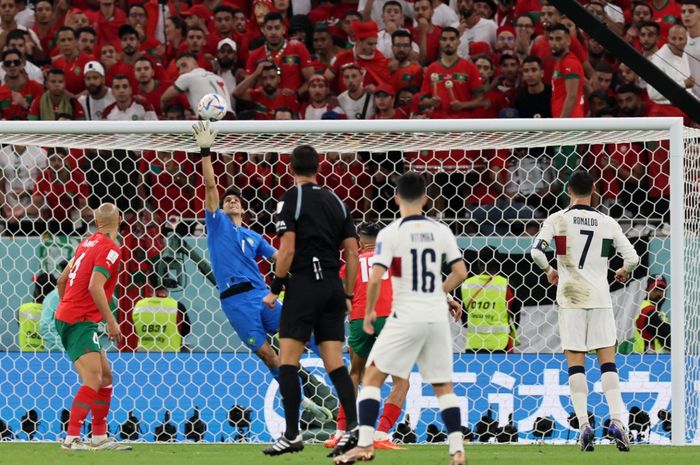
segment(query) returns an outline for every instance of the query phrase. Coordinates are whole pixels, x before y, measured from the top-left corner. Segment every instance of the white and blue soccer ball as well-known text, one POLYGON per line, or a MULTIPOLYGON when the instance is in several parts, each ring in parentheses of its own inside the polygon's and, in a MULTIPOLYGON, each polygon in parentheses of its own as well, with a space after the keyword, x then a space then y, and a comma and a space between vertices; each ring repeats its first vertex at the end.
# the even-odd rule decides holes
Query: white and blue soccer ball
POLYGON ((223 97, 215 93, 211 93, 202 97, 198 104, 197 112, 199 117, 203 120, 216 121, 221 120, 225 115, 227 111, 227 105, 223 97))

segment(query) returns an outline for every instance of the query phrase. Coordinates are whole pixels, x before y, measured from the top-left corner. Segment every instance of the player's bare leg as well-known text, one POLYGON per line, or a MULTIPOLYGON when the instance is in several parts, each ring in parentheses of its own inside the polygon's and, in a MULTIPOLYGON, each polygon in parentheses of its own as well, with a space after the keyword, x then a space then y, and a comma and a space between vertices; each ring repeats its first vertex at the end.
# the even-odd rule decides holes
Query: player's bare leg
POLYGON ((442 419, 447 431, 447 439, 451 461, 451 465, 466 465, 466 457, 464 452, 463 435, 461 425, 461 415, 458 398, 453 392, 451 381, 446 383, 437 383, 432 385, 440 407, 442 419))
POLYGON ((587 399, 588 395, 588 386, 585 371, 585 352, 564 350, 567 361, 569 378, 570 394, 575 413, 579 423, 580 432, 579 443, 582 451, 589 452, 594 450, 594 443, 595 435, 594 430, 590 427, 588 417, 587 399))
POLYGON ((71 409, 66 437, 60 446, 66 450, 91 450, 90 446, 81 441, 80 436, 80 432, 83 424, 88 414, 94 407, 94 403, 97 398, 99 390, 102 384, 102 367, 100 353, 96 352, 90 352, 81 356, 75 361, 74 365, 83 383, 79 389, 74 399, 71 409))
POLYGON ((630 441, 629 434, 622 422, 622 414, 624 410, 624 405, 622 400, 619 379, 615 362, 616 346, 601 348, 596 350, 601 372, 601 383, 609 408, 611 421, 609 429, 610 433, 613 437, 618 450, 625 452, 630 451, 630 441))
POLYGON ((111 368, 104 352, 100 352, 100 356, 102 375, 101 387, 98 391, 98 396, 92 410, 93 417, 92 424, 92 436, 90 445, 93 450, 114 450, 125 451, 132 450, 131 446, 117 442, 114 438, 107 436, 107 425, 106 418, 108 414, 111 401, 113 377, 111 368))

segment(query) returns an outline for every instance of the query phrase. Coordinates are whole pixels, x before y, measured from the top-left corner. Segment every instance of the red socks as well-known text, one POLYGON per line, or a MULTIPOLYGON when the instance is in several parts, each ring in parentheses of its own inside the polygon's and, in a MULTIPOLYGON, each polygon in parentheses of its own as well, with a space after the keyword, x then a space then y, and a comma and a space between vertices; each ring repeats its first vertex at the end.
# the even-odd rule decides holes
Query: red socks
POLYGON ((391 428, 392 428, 398 419, 402 412, 402 407, 391 403, 385 403, 384 407, 379 423, 377 430, 381 432, 388 433, 391 428))
POLYGON ((95 401, 98 397, 98 393, 93 389, 87 386, 81 386, 76 395, 72 404, 67 431, 67 435, 72 436, 79 436, 83 424, 90 411, 93 407, 95 401))
POLYGON ((94 402, 92 410, 92 434, 95 436, 99 436, 106 435, 107 431, 107 427, 106 418, 109 412, 112 391, 112 387, 111 385, 103 387, 97 392, 96 400, 94 402))
POLYGON ((344 409, 343 408, 341 404, 339 407, 337 421, 337 425, 336 429, 339 431, 346 431, 347 423, 344 409))

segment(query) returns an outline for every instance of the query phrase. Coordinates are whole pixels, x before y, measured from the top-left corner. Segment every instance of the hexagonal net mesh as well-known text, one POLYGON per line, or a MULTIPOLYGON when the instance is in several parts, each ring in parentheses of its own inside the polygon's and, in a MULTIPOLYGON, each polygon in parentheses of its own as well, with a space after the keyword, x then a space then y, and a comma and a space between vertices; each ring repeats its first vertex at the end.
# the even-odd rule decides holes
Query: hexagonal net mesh
MULTIPOLYGON (((463 319, 452 324, 456 392, 460 398, 464 425, 476 441, 576 441, 577 435, 559 336, 555 292, 528 254, 544 218, 569 204, 565 183, 576 168, 590 169, 596 180, 593 205, 618 220, 643 260, 626 286, 610 280, 618 340, 618 366, 627 422, 637 442, 670 443, 672 382, 671 337, 651 325, 650 311, 668 324, 672 300, 668 290, 659 297, 660 282, 685 281, 685 331, 674 325, 684 336, 686 441, 700 442, 698 419, 698 335, 700 331, 700 267, 697 234, 700 218, 697 205, 700 137, 689 131, 685 171, 685 277, 671 273, 672 239, 684 237, 671 228, 670 123, 614 119, 578 122, 433 121, 291 124, 217 123, 214 166, 220 191, 232 185, 241 191, 246 225, 277 246, 273 221, 277 199, 293 184, 288 155, 297 145, 312 144, 321 154, 318 182, 343 198, 357 222, 372 220, 386 225, 399 215, 393 200, 396 177, 409 170, 423 173, 428 183, 427 214, 448 224, 457 236, 472 278, 482 272, 507 279, 504 295, 474 292, 470 280, 455 295, 464 305, 463 319), (509 327, 496 341, 472 340, 469 329, 482 308, 497 307, 509 327)), ((104 201, 114 201, 125 214, 120 237, 123 259, 113 310, 127 339, 119 348, 101 337, 115 375, 109 431, 121 439, 151 441, 267 442, 285 429, 277 382, 234 330, 221 308, 209 260, 203 217, 204 190, 189 122, 81 125, 44 123, 40 125, 8 123, 0 137, 0 161, 5 188, 0 199, 4 219, 0 250, 5 278, 0 285, 0 437, 53 440, 63 435, 66 412, 79 383, 51 320, 58 298, 51 289, 65 261, 71 258, 79 242, 93 230, 92 209, 104 201), (166 309, 162 298, 167 295, 177 302, 166 309), (161 297, 155 311, 152 296, 161 297)), ((303 359, 300 376, 308 410, 301 412, 304 436, 322 441, 336 430, 335 418, 323 418, 317 405, 337 416, 338 401, 319 359, 311 350, 303 359)), ((390 431, 395 442, 443 441, 437 400, 415 371, 402 414, 390 431)), ((597 366, 592 357, 586 362, 590 383, 589 410, 604 441, 608 412, 597 366)), ((621 267, 621 257, 612 256, 610 270, 621 267)), ((270 264, 260 261, 260 273, 269 274, 270 264)))

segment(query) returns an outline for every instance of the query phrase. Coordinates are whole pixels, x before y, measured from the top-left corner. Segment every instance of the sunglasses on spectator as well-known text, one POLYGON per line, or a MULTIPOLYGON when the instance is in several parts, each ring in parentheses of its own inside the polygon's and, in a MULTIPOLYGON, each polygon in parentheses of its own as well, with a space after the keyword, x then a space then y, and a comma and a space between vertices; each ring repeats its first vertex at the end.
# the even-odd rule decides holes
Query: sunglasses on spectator
POLYGON ((21 64, 21 60, 19 59, 15 59, 17 60, 7 60, 3 61, 3 66, 8 67, 18 66, 21 64))

